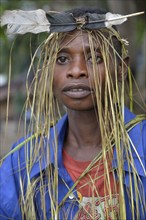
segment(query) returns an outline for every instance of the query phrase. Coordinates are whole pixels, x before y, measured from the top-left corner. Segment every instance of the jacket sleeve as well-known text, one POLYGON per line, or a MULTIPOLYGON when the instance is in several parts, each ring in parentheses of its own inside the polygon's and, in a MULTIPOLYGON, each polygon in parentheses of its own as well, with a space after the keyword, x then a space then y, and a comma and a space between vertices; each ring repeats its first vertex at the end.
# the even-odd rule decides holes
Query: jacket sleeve
MULTIPOLYGON (((143 139, 144 153, 145 165, 146 165, 146 120, 143 128, 143 139)), ((145 167, 146 170, 146 166, 145 167)))
POLYGON ((145 121, 143 129, 143 140, 142 140, 144 152, 144 160, 145 164, 144 165, 145 171, 144 184, 145 198, 145 220, 146 218, 146 121, 145 121))
MULTIPOLYGON (((20 172, 20 166, 18 166, 18 161, 20 161, 19 155, 20 155, 18 151, 16 151, 16 152, 9 155, 4 161, 1 167, 0 168, 0 218, 1 220, 5 220, 9 218, 13 219, 17 219, 22 220, 21 215, 19 199, 20 185, 19 186, 20 172)), ((14 148, 24 140, 25 139, 19 139, 21 140, 12 147, 14 148)))

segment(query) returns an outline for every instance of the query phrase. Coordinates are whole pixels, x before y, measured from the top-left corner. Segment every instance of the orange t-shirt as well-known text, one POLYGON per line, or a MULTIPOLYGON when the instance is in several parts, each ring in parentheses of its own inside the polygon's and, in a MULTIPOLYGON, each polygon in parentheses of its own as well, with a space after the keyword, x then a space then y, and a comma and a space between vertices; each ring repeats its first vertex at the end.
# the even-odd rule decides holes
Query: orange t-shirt
MULTIPOLYGON (((105 175, 105 167, 102 159, 100 159, 94 166, 79 182, 76 187, 77 192, 79 192, 82 207, 78 214, 77 219, 82 219, 84 214, 85 216, 90 211, 91 213, 91 206, 93 206, 93 199, 95 203, 94 214, 96 213, 96 218, 94 215, 94 219, 111 219, 113 218, 113 208, 114 210, 114 219, 118 214, 118 183, 115 181, 112 168, 111 161, 110 159, 108 163, 109 181, 107 181, 107 175, 105 175), (110 194, 112 194, 112 203, 111 201, 110 194), (108 213, 107 215, 107 211, 108 209, 108 213), (111 218, 109 217, 111 214, 111 218), (106 183, 109 182, 109 184, 106 183)), ((72 179, 75 182, 85 170, 90 163, 92 161, 80 161, 74 160, 64 149, 63 152, 63 159, 64 165, 72 179)))

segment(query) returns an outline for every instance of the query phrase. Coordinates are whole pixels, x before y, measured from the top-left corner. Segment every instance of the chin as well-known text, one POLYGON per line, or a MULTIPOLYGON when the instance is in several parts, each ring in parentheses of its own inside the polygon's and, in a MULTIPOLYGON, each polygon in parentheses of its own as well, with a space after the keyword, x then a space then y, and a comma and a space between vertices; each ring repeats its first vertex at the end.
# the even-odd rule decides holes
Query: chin
POLYGON ((65 106, 68 110, 79 111, 93 111, 94 109, 94 112, 96 108, 94 107, 96 106, 91 105, 93 106, 87 106, 79 104, 77 105, 65 105, 65 106))
POLYGON ((63 100, 62 98, 61 102, 66 108, 71 110, 78 111, 86 111, 95 110, 95 104, 93 103, 93 99, 85 99, 87 100, 83 99, 65 99, 63 100))

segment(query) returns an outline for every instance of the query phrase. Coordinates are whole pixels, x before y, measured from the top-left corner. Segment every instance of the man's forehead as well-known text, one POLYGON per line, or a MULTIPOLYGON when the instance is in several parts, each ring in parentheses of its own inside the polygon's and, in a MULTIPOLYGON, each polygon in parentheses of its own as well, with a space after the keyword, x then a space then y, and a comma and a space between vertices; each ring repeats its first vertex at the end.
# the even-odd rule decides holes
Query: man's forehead
POLYGON ((89 47, 89 36, 87 31, 79 30, 75 30, 77 31, 68 32, 64 37, 60 43, 60 48, 65 48, 63 47, 67 48, 70 47, 74 44, 80 44, 84 46, 85 47, 89 47))
POLYGON ((76 31, 69 32, 66 34, 63 40, 63 41, 68 40, 73 40, 77 38, 88 40, 88 35, 87 31, 78 30, 74 30, 76 31))

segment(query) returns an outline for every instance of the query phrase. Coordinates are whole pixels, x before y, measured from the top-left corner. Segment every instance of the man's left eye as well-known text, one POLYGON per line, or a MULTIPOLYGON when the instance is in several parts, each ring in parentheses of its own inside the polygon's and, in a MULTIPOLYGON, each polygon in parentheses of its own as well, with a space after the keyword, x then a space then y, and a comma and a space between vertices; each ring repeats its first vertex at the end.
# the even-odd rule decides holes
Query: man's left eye
MULTIPOLYGON (((95 55, 95 62, 98 64, 102 62, 103 60, 101 56, 99 55, 95 55)), ((88 59, 89 62, 93 63, 93 58, 90 56, 88 59)))

